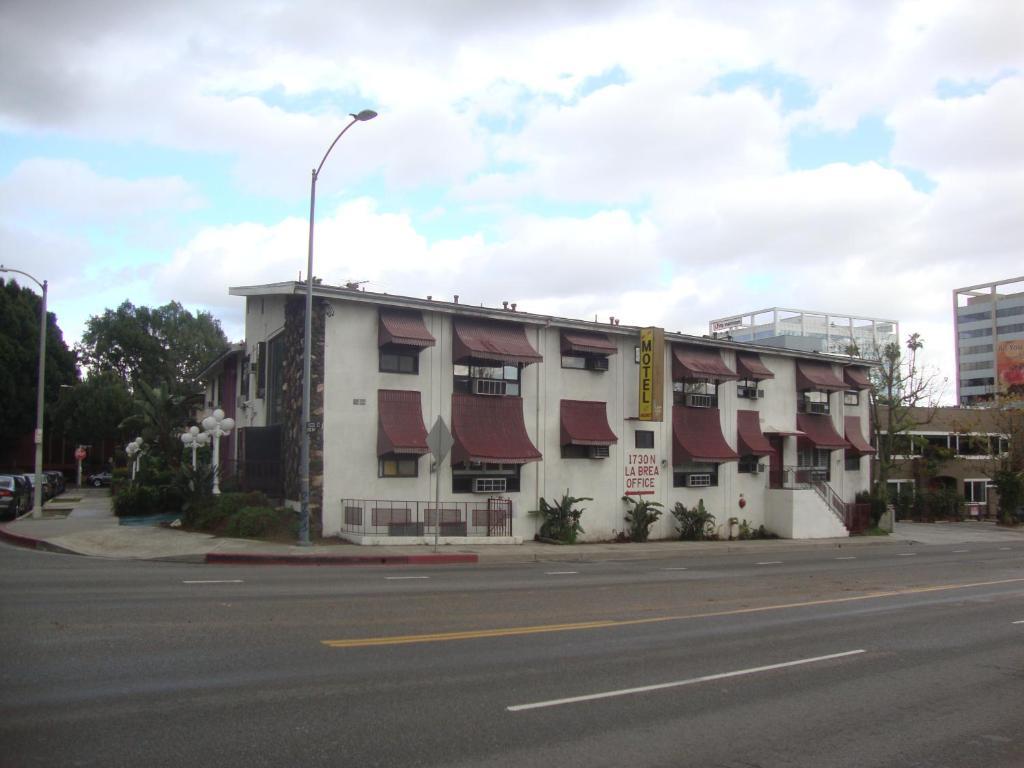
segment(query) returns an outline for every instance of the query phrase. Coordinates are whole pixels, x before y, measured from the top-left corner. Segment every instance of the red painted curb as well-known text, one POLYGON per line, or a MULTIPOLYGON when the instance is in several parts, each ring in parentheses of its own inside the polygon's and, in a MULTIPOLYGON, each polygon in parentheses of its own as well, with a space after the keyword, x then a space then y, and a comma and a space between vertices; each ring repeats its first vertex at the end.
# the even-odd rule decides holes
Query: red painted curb
POLYGON ((5 526, 0 526, 0 538, 13 545, 36 550, 39 546, 41 540, 8 531, 5 526))
POLYGON ((205 557, 205 562, 212 564, 261 565, 301 565, 334 566, 401 565, 473 564, 478 563, 478 554, 403 555, 363 556, 311 555, 276 555, 247 553, 208 553, 205 557))

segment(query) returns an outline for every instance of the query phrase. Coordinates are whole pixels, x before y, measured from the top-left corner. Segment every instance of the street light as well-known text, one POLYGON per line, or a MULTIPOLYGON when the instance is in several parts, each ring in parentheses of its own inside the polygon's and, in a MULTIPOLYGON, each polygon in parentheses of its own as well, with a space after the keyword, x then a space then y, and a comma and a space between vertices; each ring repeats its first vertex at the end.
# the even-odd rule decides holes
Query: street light
POLYGON ((189 430, 181 434, 180 438, 186 448, 191 448, 192 454, 192 466, 194 472, 197 467, 196 453, 198 448, 208 445, 210 441, 210 435, 205 432, 200 432, 198 427, 192 426, 189 430))
POLYGON ((140 453, 142 451, 143 437, 138 437, 126 445, 125 450, 132 463, 132 470, 131 479, 134 484, 139 463, 140 453))
POLYGON ((341 131, 328 148, 317 168, 312 171, 311 182, 307 275, 303 346, 303 383, 301 420, 300 489, 300 512, 299 545, 310 545, 309 526, 310 472, 309 470, 310 432, 314 427, 310 420, 311 400, 311 351, 313 287, 314 221, 316 183, 320 172, 328 156, 341 137, 357 122, 368 121, 378 116, 375 111, 366 109, 356 114, 351 114, 352 119, 341 131))
POLYGON ((219 481, 219 439, 229 434, 235 426, 233 418, 226 418, 224 411, 218 408, 214 410, 212 414, 203 419, 202 425, 213 445, 212 467, 213 471, 213 494, 220 494, 219 481))
POLYGON ((36 427, 34 435, 35 449, 35 474, 33 488, 34 501, 32 515, 33 519, 43 517, 42 508, 42 467, 43 445, 43 422, 46 342, 47 318, 47 288, 48 284, 46 280, 40 281, 28 273, 17 269, 8 268, 0 263, 0 273, 15 273, 20 274, 34 281, 40 288, 42 292, 38 371, 36 422, 36 427))

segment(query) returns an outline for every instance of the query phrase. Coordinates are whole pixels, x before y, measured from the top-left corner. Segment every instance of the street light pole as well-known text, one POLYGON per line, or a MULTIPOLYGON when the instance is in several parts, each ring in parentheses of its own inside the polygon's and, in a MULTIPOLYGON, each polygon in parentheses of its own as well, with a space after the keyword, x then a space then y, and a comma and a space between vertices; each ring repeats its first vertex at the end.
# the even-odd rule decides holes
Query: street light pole
POLYGON ((33 276, 23 271, 6 267, 0 263, 0 272, 5 273, 10 272, 23 275, 34 281, 42 290, 37 392, 36 427, 34 435, 35 451, 35 474, 33 486, 33 518, 42 518, 42 470, 43 448, 43 424, 46 346, 47 314, 47 291, 48 283, 45 279, 41 282, 33 276))
POLYGON ((330 145, 317 168, 312 171, 311 181, 307 273, 305 305, 303 347, 303 381, 302 404, 300 430, 301 434, 300 473, 300 509, 299 544, 305 546, 310 544, 309 502, 310 498, 310 459, 311 363, 312 325, 314 237, 314 222, 316 183, 320 172, 329 154, 340 139, 356 122, 369 121, 378 115, 374 110, 364 110, 356 114, 351 114, 352 119, 341 131, 330 145))

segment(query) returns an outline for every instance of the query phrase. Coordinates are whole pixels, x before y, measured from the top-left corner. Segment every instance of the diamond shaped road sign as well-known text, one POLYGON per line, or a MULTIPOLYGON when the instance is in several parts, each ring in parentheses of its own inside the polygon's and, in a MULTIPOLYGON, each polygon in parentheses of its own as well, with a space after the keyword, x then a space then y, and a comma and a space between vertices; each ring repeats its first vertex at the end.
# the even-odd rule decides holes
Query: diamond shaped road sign
POLYGON ((454 439, 443 418, 439 416, 430 431, 427 437, 427 444, 435 461, 439 464, 447 455, 451 449, 454 443, 454 439))

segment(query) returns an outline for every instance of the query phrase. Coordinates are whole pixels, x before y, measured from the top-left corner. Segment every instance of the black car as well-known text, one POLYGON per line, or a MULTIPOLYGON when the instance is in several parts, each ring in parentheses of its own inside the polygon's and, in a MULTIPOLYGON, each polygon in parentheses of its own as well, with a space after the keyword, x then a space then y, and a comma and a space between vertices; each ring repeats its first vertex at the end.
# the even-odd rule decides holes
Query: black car
POLYGON ((63 473, 58 470, 48 470, 44 472, 50 479, 54 489, 54 495, 58 495, 64 492, 66 488, 66 482, 63 473))
POLYGON ((32 508, 32 499, 30 486, 19 477, 12 475, 0 475, 0 515, 7 519, 15 519, 32 508))
POLYGON ((112 478, 112 474, 108 471, 101 472, 89 475, 87 479, 88 484, 98 488, 110 485, 112 478))

